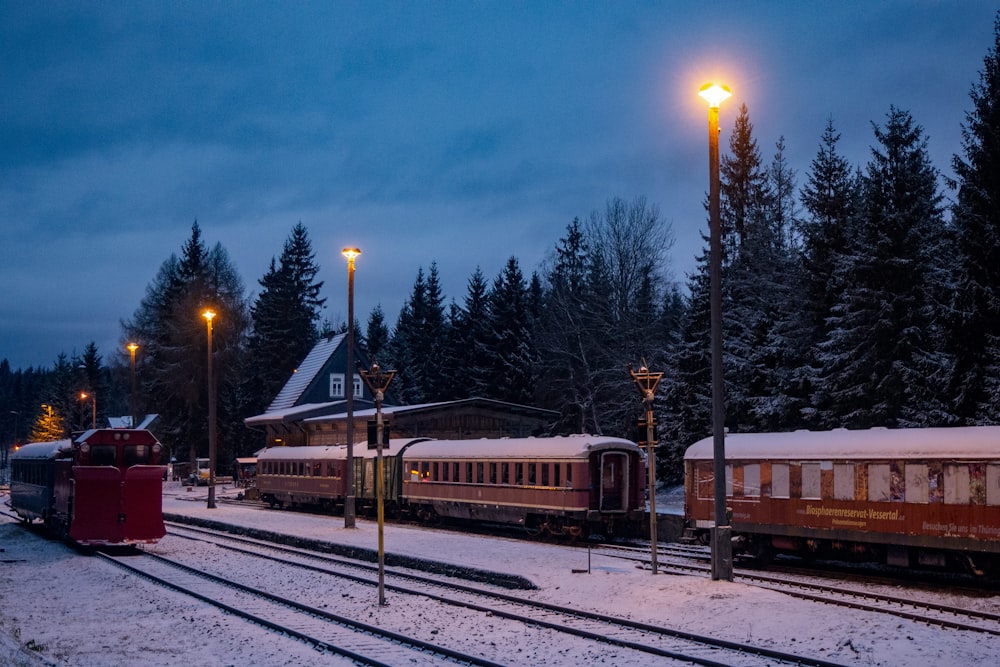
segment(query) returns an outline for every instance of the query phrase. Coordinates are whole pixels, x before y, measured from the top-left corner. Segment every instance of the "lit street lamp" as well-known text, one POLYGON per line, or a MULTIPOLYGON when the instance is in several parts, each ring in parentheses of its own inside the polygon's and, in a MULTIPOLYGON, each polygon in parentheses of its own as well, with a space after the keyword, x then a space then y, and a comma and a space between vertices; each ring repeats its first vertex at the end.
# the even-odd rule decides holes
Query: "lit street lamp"
POLYGON ((711 567, 712 579, 733 580, 731 532, 726 504, 725 438, 724 423, 725 418, 722 329, 721 267, 720 163, 719 152, 719 105, 732 94, 727 87, 716 84, 707 84, 700 89, 699 95, 709 103, 709 154, 710 188, 709 208, 710 216, 710 284, 712 417, 714 471, 714 495, 715 525, 712 531, 711 567))
POLYGON ((96 392, 92 391, 88 394, 87 392, 81 392, 80 396, 80 400, 86 400, 87 398, 91 398, 92 406, 92 429, 96 429, 96 392))
POLYGON ((345 482, 346 486, 344 513, 344 528, 355 528, 355 499, 353 449, 354 439, 353 405, 354 383, 354 282, 355 258, 361 254, 361 250, 351 247, 343 249, 342 254, 348 259, 348 317, 346 374, 345 381, 346 405, 346 431, 347 449, 345 482))
POLYGON ((209 308, 202 313, 207 322, 207 365, 208 387, 208 399, 209 473, 207 509, 216 509, 215 489, 216 451, 216 401, 213 371, 213 319, 217 314, 209 308))
POLYGON ((380 606, 385 606, 384 583, 384 475, 383 450, 384 425, 382 407, 385 392, 397 371, 382 371, 377 362, 373 360, 370 371, 359 370, 359 373, 368 386, 374 397, 376 409, 376 446, 377 450, 376 487, 378 531, 378 597, 380 606))
POLYGON ((130 355, 131 383, 130 402, 131 428, 137 428, 138 423, 136 411, 136 381, 135 362, 136 352, 139 346, 133 342, 127 345, 130 355))

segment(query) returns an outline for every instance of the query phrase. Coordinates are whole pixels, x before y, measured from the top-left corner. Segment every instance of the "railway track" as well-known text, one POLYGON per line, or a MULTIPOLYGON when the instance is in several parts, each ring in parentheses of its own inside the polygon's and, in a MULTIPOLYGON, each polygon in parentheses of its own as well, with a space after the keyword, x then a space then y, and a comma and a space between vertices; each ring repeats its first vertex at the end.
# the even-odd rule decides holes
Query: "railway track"
MULTIPOLYGON (((754 645, 730 642, 538 601, 472 586, 450 579, 393 570, 387 572, 385 589, 395 594, 394 606, 418 609, 427 607, 430 602, 455 607, 454 614, 473 624, 492 628, 492 632, 528 633, 525 626, 546 632, 547 641, 564 646, 575 646, 582 660, 593 662, 604 660, 616 664, 667 664, 671 661, 703 665, 773 665, 788 664, 830 667, 836 663, 785 653, 754 645)), ((368 564, 314 552, 187 526, 170 526, 170 534, 206 542, 227 550, 225 561, 231 565, 235 556, 262 559, 289 568, 330 576, 371 588, 376 584, 376 568, 368 564)), ((513 656, 487 655, 488 659, 504 662, 513 656)), ((439 641, 456 641, 456 637, 441 637, 439 641)), ((289 572, 289 579, 302 578, 289 572)), ((515 656, 513 664, 524 664, 515 656)))
MULTIPOLYGON (((897 617, 947 628, 1000 636, 1000 614, 975 610, 951 605, 865 590, 866 580, 852 574, 850 579, 862 587, 848 586, 848 579, 824 577, 824 581, 818 581, 818 575, 787 572, 780 574, 770 574, 743 568, 736 568, 734 580, 791 595, 803 599, 855 609, 893 615, 897 617)), ((679 572, 707 576, 711 575, 711 568, 697 563, 709 560, 707 551, 699 547, 673 546, 658 549, 658 563, 660 567, 679 572)), ((599 549, 602 554, 633 561, 644 566, 649 566, 648 548, 604 545, 599 549)))

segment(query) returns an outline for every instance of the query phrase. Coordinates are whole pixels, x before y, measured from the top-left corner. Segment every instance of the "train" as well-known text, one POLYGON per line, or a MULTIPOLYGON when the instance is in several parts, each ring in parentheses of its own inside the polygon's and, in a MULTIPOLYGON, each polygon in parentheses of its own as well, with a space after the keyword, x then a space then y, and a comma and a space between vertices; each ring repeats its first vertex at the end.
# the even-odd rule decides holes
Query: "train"
POLYGON ((27 444, 17 449, 10 457, 11 468, 10 507, 26 523, 40 522, 55 535, 84 546, 128 545, 155 543, 165 535, 162 507, 162 483, 167 467, 160 464, 163 447, 151 432, 138 429, 91 429, 68 439, 27 444))
MULTIPOLYGON (((635 531, 645 515, 646 474, 644 453, 636 443, 620 438, 586 435, 556 437, 444 440, 425 438, 393 439, 383 448, 384 484, 384 506, 388 514, 431 523, 447 520, 516 527, 530 534, 579 537, 595 533, 610 535, 635 531)), ((261 500, 273 507, 318 507, 328 511, 342 510, 346 493, 346 446, 339 446, 272 447, 258 455, 256 480, 261 500)), ((354 495, 358 511, 372 510, 376 501, 377 450, 362 445, 353 447, 354 495)))
MULTIPOLYGON (((765 560, 779 554, 873 562, 907 568, 939 568, 1000 576, 1000 426, 812 431, 732 434, 725 435, 726 511, 732 528, 734 553, 765 560)), ((706 438, 690 446, 685 452, 685 512, 689 537, 709 543, 709 531, 715 524, 713 438, 706 438)))

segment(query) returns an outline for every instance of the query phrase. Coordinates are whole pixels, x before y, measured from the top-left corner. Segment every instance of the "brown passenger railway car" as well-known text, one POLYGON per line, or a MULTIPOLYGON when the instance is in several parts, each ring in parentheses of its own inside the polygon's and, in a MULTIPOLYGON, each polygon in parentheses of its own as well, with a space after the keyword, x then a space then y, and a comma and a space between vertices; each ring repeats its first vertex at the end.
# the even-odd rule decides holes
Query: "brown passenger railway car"
MULTIPOLYGON (((780 552, 882 561, 896 566, 960 566, 979 572, 1000 573, 1000 426, 946 428, 803 431, 784 433, 730 434, 726 436, 726 494, 736 551, 764 557, 780 552)), ((685 512, 691 529, 703 540, 714 523, 713 438, 707 438, 689 447, 685 456, 685 512)))

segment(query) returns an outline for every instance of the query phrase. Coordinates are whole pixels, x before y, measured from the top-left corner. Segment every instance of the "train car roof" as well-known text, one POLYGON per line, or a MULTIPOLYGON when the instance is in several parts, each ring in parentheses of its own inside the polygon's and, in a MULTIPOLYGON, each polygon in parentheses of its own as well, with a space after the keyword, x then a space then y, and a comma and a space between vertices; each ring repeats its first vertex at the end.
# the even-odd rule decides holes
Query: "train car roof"
MULTIPOLYGON (((908 458, 937 459, 969 458, 973 459, 996 458, 1000 452, 1000 426, 897 429, 876 428, 863 430, 836 429, 829 431, 800 431, 779 433, 727 434, 725 438, 725 454, 727 460, 754 459, 824 460, 837 459, 904 459, 908 458)), ((709 436, 686 449, 685 460, 709 460, 713 458, 714 440, 709 436)))
POLYGON ((10 455, 11 460, 30 459, 51 459, 56 457, 61 450, 71 450, 72 445, 69 439, 46 442, 39 442, 27 444, 20 447, 10 455))
POLYGON ((286 446, 270 447, 257 455, 257 461, 278 460, 306 460, 319 458, 330 459, 346 459, 346 446, 340 445, 333 446, 286 446))
POLYGON ((531 459, 544 458, 585 458, 592 452, 610 449, 632 449, 640 451, 638 445, 631 441, 612 437, 588 435, 569 435, 571 436, 454 440, 431 440, 415 443, 406 450, 405 457, 410 459, 419 458, 455 458, 467 459, 472 457, 481 458, 485 456, 531 459))

